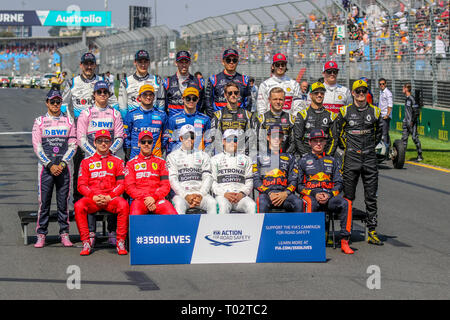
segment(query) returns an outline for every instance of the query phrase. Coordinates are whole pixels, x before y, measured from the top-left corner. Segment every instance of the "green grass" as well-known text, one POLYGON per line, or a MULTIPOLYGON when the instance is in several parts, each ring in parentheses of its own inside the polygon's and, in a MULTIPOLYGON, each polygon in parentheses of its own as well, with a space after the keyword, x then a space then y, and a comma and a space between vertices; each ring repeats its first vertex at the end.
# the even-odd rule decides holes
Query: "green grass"
MULTIPOLYGON (((436 166, 446 168, 450 168, 450 142, 447 142, 423 136, 419 136, 420 142, 421 142, 424 161, 422 163, 436 166)), ((412 139, 409 135, 407 150, 405 160, 409 161, 413 161, 417 158, 417 153, 415 145, 412 139)), ((401 132, 390 130, 391 143, 392 142, 397 139, 401 139, 401 132)))

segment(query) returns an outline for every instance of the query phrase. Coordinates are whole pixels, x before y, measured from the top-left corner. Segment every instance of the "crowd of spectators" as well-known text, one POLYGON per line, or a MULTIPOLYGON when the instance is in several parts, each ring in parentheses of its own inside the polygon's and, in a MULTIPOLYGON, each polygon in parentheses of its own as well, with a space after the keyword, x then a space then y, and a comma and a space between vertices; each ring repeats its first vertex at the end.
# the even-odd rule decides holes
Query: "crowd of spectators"
POLYGON ((41 45, 24 46, 8 45, 0 45, 0 70, 3 72, 9 73, 13 72, 18 73, 49 72, 55 71, 57 66, 60 62, 60 58, 56 51, 58 48, 57 46, 41 45))
POLYGON ((327 17, 313 13, 303 20, 297 20, 294 26, 289 25, 265 26, 256 31, 250 31, 251 35, 238 31, 237 37, 223 36, 230 41, 222 41, 224 50, 227 46, 237 47, 242 56, 240 64, 269 62, 274 53, 281 52, 290 56, 292 62, 300 63, 305 60, 321 63, 332 59, 338 62, 346 56, 339 56, 337 52, 337 45, 345 44, 345 40, 338 35, 338 27, 347 24, 349 32, 349 46, 350 62, 357 62, 375 60, 388 60, 393 56, 397 62, 409 61, 411 53, 415 56, 416 68, 420 69, 426 61, 431 61, 433 42, 432 35, 436 34, 435 43, 436 47, 435 51, 438 63, 444 58, 448 57, 449 37, 449 0, 440 0, 432 4, 416 2, 417 6, 408 10, 400 1, 394 9, 391 17, 388 12, 373 4, 362 10, 343 1, 347 14, 340 14, 338 10, 329 8, 327 17), (429 18, 432 12, 434 17, 429 18))

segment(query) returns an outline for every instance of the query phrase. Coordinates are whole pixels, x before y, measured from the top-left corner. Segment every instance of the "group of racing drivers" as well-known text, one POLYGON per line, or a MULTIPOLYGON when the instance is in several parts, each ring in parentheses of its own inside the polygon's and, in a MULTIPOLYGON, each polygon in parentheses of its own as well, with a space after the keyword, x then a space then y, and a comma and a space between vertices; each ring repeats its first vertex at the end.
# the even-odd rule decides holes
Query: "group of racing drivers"
POLYGON ((307 97, 297 82, 286 76, 287 57, 280 53, 273 55, 272 76, 260 85, 256 101, 252 101, 248 76, 236 72, 240 56, 236 50, 228 49, 223 52, 223 71, 209 77, 207 83, 189 73, 191 58, 188 51, 179 51, 176 56, 177 74, 165 79, 149 74, 150 54, 140 49, 135 56, 136 71, 121 82, 117 99, 110 83, 94 73, 97 67, 95 56, 89 52, 82 55, 80 65, 81 73, 68 82, 63 92, 51 89, 46 98, 47 113, 35 120, 32 133, 34 150, 39 159, 39 204, 36 248, 45 246, 53 189, 56 185, 58 219, 62 246, 72 246, 69 236, 69 200, 73 186, 75 219, 83 246, 80 255, 90 255, 95 244, 96 221, 92 213, 103 210, 116 214, 108 217, 109 242, 116 246, 119 255, 128 254, 125 243, 128 230, 128 215, 204 213, 213 214, 272 212, 278 210, 293 212, 336 212, 341 220, 341 250, 347 254, 353 254, 349 242, 352 226, 352 206, 359 177, 362 176, 367 215, 368 243, 383 245, 376 232, 378 171, 375 147, 382 139, 380 108, 367 102, 368 84, 363 80, 354 81, 352 90, 337 84, 338 64, 329 60, 323 67, 324 82, 314 82, 307 97), (124 161, 116 155, 122 148, 125 154, 124 161))

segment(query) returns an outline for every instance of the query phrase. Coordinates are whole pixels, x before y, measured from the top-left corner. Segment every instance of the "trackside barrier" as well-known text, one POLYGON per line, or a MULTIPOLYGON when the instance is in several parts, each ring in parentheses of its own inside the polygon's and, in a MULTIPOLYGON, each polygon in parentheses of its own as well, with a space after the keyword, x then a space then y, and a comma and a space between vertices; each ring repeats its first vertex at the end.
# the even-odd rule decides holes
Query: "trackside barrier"
MULTIPOLYGON (((421 111, 419 118, 419 122, 418 131, 419 135, 425 136, 445 141, 449 141, 450 121, 450 111, 445 110, 433 109, 423 107, 421 111)), ((394 104, 392 114, 392 119, 390 123, 391 130, 402 131, 402 122, 404 118, 404 105, 394 104)))
POLYGON ((285 213, 242 215, 201 215, 197 214, 165 216, 154 215, 134 216, 129 216, 130 230, 130 265, 159 264, 243 263, 282 262, 326 262, 326 256, 324 239, 325 235, 325 217, 323 211, 313 213, 285 213))

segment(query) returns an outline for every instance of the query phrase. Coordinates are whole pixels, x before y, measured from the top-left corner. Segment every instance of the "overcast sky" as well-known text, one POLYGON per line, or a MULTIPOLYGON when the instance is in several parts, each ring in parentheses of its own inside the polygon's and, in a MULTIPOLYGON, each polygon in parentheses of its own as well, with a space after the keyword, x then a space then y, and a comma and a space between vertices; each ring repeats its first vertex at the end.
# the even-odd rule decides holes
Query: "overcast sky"
MULTIPOLYGON (((181 30, 180 26, 211 16, 215 16, 236 11, 274 4, 287 2, 290 0, 275 1, 277 0, 228 0, 224 1, 212 0, 157 0, 156 4, 157 10, 157 23, 160 25, 164 24, 173 29, 181 30)), ((105 0, 43 0, 35 1, 27 0, 11 1, 1 0, 1 10, 65 10, 72 5, 78 5, 82 11, 100 11, 105 9, 105 0)), ((108 10, 112 12, 112 22, 115 27, 128 27, 128 7, 131 5, 154 7, 155 0, 107 0, 108 6, 108 10)), ((47 36, 47 28, 41 27, 33 27, 33 35, 38 36, 47 36)))

